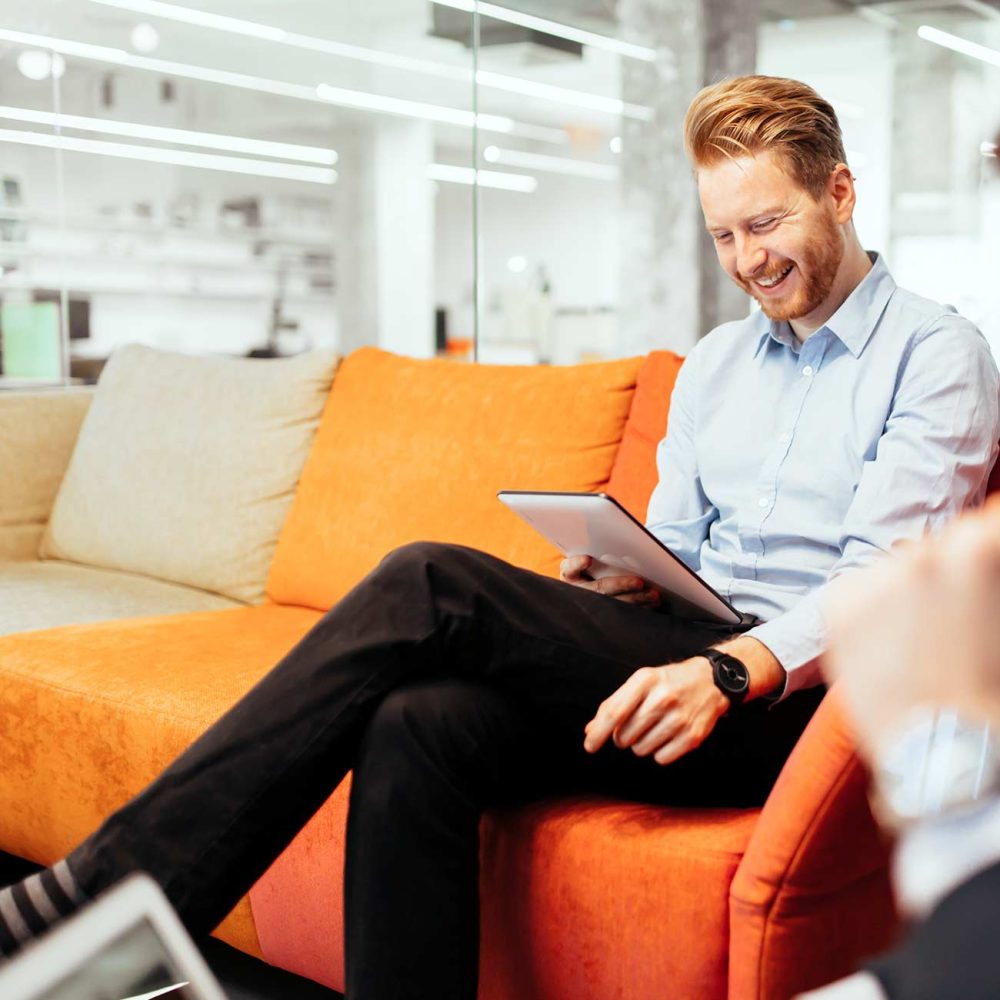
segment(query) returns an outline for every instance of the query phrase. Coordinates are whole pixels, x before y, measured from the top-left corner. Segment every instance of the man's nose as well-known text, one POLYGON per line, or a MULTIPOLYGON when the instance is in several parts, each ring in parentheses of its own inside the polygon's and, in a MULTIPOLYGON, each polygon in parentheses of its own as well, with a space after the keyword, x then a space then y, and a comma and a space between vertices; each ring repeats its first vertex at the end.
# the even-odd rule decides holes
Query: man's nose
POLYGON ((753 277, 767 262, 767 251, 752 239, 743 238, 737 240, 737 266, 739 274, 745 278, 753 277))

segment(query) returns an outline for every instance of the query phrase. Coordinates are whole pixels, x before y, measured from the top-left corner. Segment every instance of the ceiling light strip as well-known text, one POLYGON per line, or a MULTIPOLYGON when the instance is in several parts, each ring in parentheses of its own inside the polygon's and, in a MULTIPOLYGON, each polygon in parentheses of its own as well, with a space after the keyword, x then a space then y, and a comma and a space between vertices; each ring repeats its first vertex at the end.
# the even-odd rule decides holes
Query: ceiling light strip
POLYGON ((0 129, 0 142, 5 142, 152 162, 224 171, 234 173, 326 184, 333 184, 337 178, 337 172, 331 169, 213 154, 209 154, 70 137, 27 131, 0 129))
POLYGON ((575 92, 556 86, 507 76, 480 69, 476 74, 477 83, 509 92, 587 108, 615 115, 621 115, 643 121, 651 121, 654 116, 653 108, 627 103, 619 99, 575 92))
POLYGON ((1000 51, 988 47, 926 25, 921 25, 917 31, 918 36, 925 40, 995 66, 1000 67, 1000 51))
POLYGON ((619 169, 614 165, 595 163, 576 159, 504 149, 494 146, 488 146, 483 151, 483 157, 488 162, 523 168, 574 176, 603 181, 617 181, 620 175, 619 169))
POLYGON ((328 103, 350 108, 391 114, 471 128, 477 125, 482 131, 518 134, 530 129, 533 137, 549 141, 564 142, 564 134, 561 130, 521 124, 503 116, 475 115, 469 111, 320 84, 316 87, 290 83, 239 73, 132 54, 120 49, 0 28, 0 41, 39 47, 93 61, 109 63, 157 73, 315 102, 328 103))
MULTIPOLYGON (((166 19, 368 63, 469 83, 472 79, 472 71, 466 67, 449 65, 298 33, 238 18, 228 17, 158 0, 89 0, 102 5, 166 19)), ((475 78, 481 86, 507 92, 525 94, 556 103, 586 108, 643 120, 651 120, 652 109, 581 91, 538 83, 518 77, 480 71, 475 78)))
POLYGON ((455 165, 434 163, 427 166, 427 178, 437 181, 470 185, 478 183, 479 187, 499 189, 524 193, 533 193, 537 188, 537 179, 528 175, 491 171, 455 165))
POLYGON ((537 31, 646 62, 654 62, 657 57, 656 50, 564 24, 479 0, 430 0, 436 4, 471 13, 477 10, 480 15, 537 31))
POLYGON ((339 157, 334 150, 211 133, 148 125, 114 120, 53 113, 21 108, 0 106, 0 119, 48 125, 54 128, 93 132, 229 151, 333 166, 339 157))

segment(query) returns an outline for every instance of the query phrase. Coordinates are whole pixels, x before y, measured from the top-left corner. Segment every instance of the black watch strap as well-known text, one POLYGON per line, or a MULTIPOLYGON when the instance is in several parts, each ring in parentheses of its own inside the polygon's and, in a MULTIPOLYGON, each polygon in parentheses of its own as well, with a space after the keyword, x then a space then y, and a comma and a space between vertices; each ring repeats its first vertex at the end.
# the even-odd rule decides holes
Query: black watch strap
POLYGON ((744 663, 736 657, 716 649, 709 648, 698 654, 708 659, 712 665, 714 683, 729 700, 732 707, 737 708, 745 701, 749 688, 749 673, 744 663))

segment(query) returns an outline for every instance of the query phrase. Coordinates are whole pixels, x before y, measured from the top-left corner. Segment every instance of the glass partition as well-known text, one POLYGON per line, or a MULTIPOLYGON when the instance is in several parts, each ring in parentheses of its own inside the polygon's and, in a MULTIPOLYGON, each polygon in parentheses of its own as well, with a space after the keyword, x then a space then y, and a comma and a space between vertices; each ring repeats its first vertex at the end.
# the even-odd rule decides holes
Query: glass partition
POLYGON ((989 3, 882 3, 839 14, 832 4, 765 0, 756 6, 697 0, 682 18, 656 17, 657 4, 608 3, 604 0, 371 0, 370 4, 120 0, 0 0, 0 360, 4 387, 94 378, 111 350, 129 340, 188 351, 271 357, 327 345, 347 351, 366 343, 413 355, 501 362, 566 363, 669 347, 684 351, 715 322, 748 307, 738 296, 706 309, 714 266, 700 243, 696 194, 679 140, 683 112, 718 48, 743 46, 743 64, 811 82, 837 106, 858 185, 857 226, 865 245, 885 251, 900 283, 958 306, 1000 344, 996 291, 998 187, 992 146, 1000 118, 1000 17, 989 3))
POLYGON ((415 356, 469 353, 471 324, 439 289, 461 289, 455 305, 470 308, 473 199, 469 171, 473 149, 472 15, 458 10, 441 31, 430 4, 387 0, 365 5, 187 0, 182 4, 127 0, 0 0, 0 313, 4 386, 23 385, 25 380, 92 379, 115 346, 132 340, 175 350, 267 357, 330 345, 346 351, 368 342, 415 356), (446 217, 457 245, 436 236, 440 217, 446 217), (449 255, 443 277, 437 255, 449 255))

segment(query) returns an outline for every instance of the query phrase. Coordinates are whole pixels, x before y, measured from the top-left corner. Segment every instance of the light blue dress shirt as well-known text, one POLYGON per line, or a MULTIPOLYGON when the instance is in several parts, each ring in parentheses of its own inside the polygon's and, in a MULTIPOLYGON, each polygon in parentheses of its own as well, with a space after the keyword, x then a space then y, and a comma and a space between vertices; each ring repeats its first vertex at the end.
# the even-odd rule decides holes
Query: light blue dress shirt
POLYGON ((997 366, 980 331, 955 311, 897 287, 882 258, 872 253, 873 268, 826 324, 800 345, 787 323, 770 321, 761 313, 716 328, 694 347, 681 369, 671 400, 667 434, 657 450, 659 481, 648 506, 647 527, 737 608, 765 620, 749 632, 772 651, 788 673, 783 696, 822 681, 816 659, 826 643, 820 610, 823 584, 846 571, 867 564, 902 539, 914 539, 983 500, 1000 433, 997 366))

